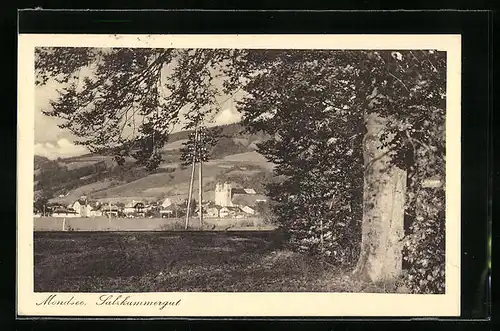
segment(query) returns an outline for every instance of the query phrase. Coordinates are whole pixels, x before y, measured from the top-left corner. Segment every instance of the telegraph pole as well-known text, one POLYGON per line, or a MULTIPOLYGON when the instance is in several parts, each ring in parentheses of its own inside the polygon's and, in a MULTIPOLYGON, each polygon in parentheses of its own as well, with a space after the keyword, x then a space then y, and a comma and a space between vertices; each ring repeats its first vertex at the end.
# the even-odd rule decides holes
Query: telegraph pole
POLYGON ((196 153, 198 134, 198 126, 196 126, 195 132, 193 158, 192 164, 192 168, 190 182, 188 197, 187 207, 185 225, 185 230, 187 230, 189 221, 190 211, 192 196, 193 185, 196 160, 196 153))
POLYGON ((203 149, 202 151, 203 146, 201 142, 201 138, 200 136, 200 141, 198 149, 199 149, 199 213, 200 227, 203 227, 203 212, 202 208, 203 204, 203 193, 202 176, 203 156, 202 158, 203 149))

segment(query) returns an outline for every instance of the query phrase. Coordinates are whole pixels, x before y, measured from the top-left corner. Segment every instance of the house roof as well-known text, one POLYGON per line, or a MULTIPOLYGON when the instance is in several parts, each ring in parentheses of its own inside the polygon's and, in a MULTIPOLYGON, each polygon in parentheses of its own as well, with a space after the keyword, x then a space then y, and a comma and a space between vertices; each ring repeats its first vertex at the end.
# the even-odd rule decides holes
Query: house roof
POLYGON ((172 205, 172 201, 167 197, 163 202, 161 206, 164 207, 168 207, 172 205))
POLYGON ((255 206, 258 201, 261 200, 267 200, 267 197, 263 195, 259 194, 235 194, 232 199, 233 204, 239 205, 254 206, 255 206))
POLYGON ((232 188, 231 193, 232 195, 239 194, 248 194, 246 193, 244 188, 240 188, 234 187, 236 188, 232 188))
POLYGON ((222 209, 226 208, 227 210, 236 212, 240 212, 242 210, 238 207, 234 206, 226 206, 228 207, 224 207, 220 208, 222 209))
POLYGON ((172 195, 167 198, 173 203, 171 204, 183 204, 185 202, 186 198, 186 196, 182 195, 172 195))
POLYGON ((101 205, 100 208, 100 210, 104 212, 109 211, 118 211, 119 209, 119 207, 115 205, 101 205))
POLYGON ((216 205, 214 201, 209 201, 203 205, 205 206, 203 207, 208 208, 214 208, 214 207, 219 209, 223 207, 220 207, 222 206, 216 205))
POLYGON ((172 204, 171 205, 164 207, 162 205, 161 210, 166 211, 173 211, 179 208, 176 205, 172 204))
POLYGON ((145 205, 145 203, 143 201, 139 200, 132 200, 132 201, 126 204, 125 207, 133 207, 133 208, 137 207, 138 204, 142 204, 145 205))
POLYGON ((59 208, 55 208, 51 211, 54 213, 71 213, 76 214, 76 211, 72 209, 66 208, 65 208, 57 207, 59 208))
POLYGON ((54 210, 58 208, 63 208, 63 209, 67 208, 67 207, 61 204, 54 204, 56 205, 47 206, 48 209, 54 210))
POLYGON ((78 202, 81 205, 87 205, 89 202, 87 196, 82 196, 78 198, 72 205, 73 205, 78 202))

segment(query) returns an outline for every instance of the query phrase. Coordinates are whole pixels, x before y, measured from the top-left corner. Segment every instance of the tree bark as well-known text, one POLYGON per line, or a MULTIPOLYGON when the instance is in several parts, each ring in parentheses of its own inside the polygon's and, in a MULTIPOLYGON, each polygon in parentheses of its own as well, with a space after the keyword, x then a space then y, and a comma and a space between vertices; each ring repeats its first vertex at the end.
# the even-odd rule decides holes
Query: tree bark
POLYGON ((359 277, 376 283, 393 281, 402 273, 402 247, 401 240, 404 234, 404 213, 406 186, 406 171, 391 164, 391 151, 389 147, 382 146, 381 135, 386 127, 387 120, 373 113, 365 116, 366 133, 363 141, 364 163, 364 183, 362 233, 362 239, 360 256, 354 272, 359 277))

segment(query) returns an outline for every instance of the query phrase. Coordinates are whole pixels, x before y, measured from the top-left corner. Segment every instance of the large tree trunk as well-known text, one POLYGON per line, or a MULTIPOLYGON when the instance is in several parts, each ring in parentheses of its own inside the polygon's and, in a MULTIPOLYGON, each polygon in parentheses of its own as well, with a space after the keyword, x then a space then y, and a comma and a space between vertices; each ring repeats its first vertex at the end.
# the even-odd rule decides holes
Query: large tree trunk
POLYGON ((404 213, 406 182, 406 171, 391 165, 391 154, 389 148, 382 146, 381 135, 385 128, 387 120, 375 114, 366 115, 365 122, 367 131, 363 142, 365 171, 364 176, 364 186, 362 232, 362 239, 360 256, 354 272, 362 278, 374 282, 392 282, 402 273, 402 247, 401 240, 404 233, 404 213))

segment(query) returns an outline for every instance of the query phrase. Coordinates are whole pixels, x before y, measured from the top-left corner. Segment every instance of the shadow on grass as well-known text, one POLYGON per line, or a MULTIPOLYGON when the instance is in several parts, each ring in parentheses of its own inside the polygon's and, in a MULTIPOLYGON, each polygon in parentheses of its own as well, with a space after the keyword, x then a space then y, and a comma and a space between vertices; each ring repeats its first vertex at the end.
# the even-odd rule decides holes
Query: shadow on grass
POLYGON ((173 291, 222 292, 352 292, 363 291, 364 287, 350 279, 348 270, 342 270, 322 263, 315 258, 286 250, 282 247, 280 237, 271 235, 221 233, 192 233, 176 234, 154 233, 41 233, 35 235, 35 292, 169 292, 173 291))

